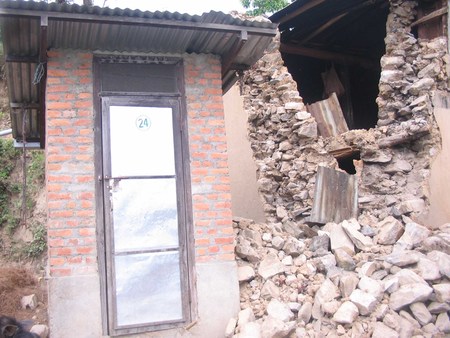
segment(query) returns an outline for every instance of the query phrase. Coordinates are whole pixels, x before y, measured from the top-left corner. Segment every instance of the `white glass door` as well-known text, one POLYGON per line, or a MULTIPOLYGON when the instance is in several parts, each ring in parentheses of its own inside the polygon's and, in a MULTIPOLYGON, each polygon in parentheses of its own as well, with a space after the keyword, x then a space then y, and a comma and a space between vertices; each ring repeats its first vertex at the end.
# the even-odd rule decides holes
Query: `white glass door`
POLYGON ((113 313, 115 328, 178 322, 184 320, 183 309, 183 271, 181 261, 184 256, 180 249, 180 191, 177 184, 176 151, 174 133, 174 107, 109 105, 104 108, 104 143, 104 166, 105 212, 108 253, 107 261, 112 265, 108 279, 112 287, 111 304, 110 309, 113 313))

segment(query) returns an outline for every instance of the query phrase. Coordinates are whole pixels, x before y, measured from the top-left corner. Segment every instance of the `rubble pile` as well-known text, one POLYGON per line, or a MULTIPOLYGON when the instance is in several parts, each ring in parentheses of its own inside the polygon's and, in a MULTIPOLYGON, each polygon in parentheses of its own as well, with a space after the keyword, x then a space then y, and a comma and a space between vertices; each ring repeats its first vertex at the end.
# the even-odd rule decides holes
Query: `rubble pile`
POLYGON ((338 163, 332 154, 339 149, 355 149, 360 155, 361 160, 358 166, 360 209, 380 219, 392 215, 397 217, 412 213, 417 216, 427 212, 429 190, 427 186, 431 162, 441 148, 440 134, 433 115, 432 97, 435 90, 447 91, 449 59, 447 52, 447 38, 441 37, 430 40, 420 40, 412 35, 410 25, 415 20, 417 1, 390 0, 390 12, 386 25, 386 54, 380 59, 381 72, 377 102, 379 109, 377 126, 369 130, 352 130, 334 137, 324 138, 318 135, 317 122, 307 110, 298 91, 296 83, 284 65, 279 49, 279 38, 275 39, 262 58, 244 75, 243 82, 244 107, 248 114, 249 138, 258 170, 258 187, 263 200, 264 208, 268 222, 305 221, 310 214, 313 203, 314 187, 318 165, 337 168, 338 163))
POLYGON ((398 219, 390 216, 381 221, 372 223, 364 215, 356 219, 346 220, 339 224, 329 223, 320 228, 301 225, 295 227, 280 223, 259 224, 247 219, 237 218, 233 221, 237 236, 236 248, 241 294, 241 311, 238 317, 230 321, 225 336, 238 338, 311 337, 441 337, 450 335, 450 320, 448 315, 450 307, 450 224, 444 224, 438 229, 432 231, 404 216, 398 219))

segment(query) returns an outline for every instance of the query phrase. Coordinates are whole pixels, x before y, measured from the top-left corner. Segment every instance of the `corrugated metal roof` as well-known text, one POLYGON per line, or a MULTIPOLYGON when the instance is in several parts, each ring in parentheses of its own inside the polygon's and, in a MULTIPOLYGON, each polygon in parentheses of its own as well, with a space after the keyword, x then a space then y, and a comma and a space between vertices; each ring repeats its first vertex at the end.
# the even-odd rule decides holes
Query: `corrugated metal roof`
MULTIPOLYGON (((221 56, 227 68, 223 72, 223 86, 224 90, 230 87, 236 79, 235 70, 251 66, 260 58, 275 34, 277 25, 270 22, 243 20, 224 13, 212 11, 201 15, 192 15, 159 11, 155 12, 114 8, 116 9, 41 2, 0 0, 0 11, 4 48, 7 64, 7 77, 10 99, 14 111, 23 111, 23 104, 43 105, 39 86, 31 85, 39 59, 40 47, 44 42, 47 49, 65 48, 103 52, 164 53, 176 54, 191 53, 207 53, 221 56), (42 27, 46 28, 46 42, 42 41, 42 27)), ((16 117, 22 114, 12 113, 14 137, 21 140, 21 120, 16 117)), ((39 133, 32 128, 31 119, 26 137, 39 139, 39 133)))

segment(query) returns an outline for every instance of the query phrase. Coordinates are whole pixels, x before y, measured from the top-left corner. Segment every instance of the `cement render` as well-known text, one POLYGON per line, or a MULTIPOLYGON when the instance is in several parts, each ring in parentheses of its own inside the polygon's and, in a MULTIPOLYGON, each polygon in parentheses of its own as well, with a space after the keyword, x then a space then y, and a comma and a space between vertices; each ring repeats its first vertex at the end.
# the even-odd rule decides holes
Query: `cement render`
MULTIPOLYGON (((181 328, 156 332, 122 336, 120 337, 165 338, 179 337, 218 338, 224 336, 225 328, 230 318, 237 317, 239 310, 239 284, 237 274, 237 265, 235 261, 229 262, 209 262, 196 264, 197 282, 198 316, 191 328, 181 328)), ((102 335, 99 275, 84 276, 61 277, 51 278, 49 282, 49 304, 50 338, 91 338, 110 337, 102 335)))

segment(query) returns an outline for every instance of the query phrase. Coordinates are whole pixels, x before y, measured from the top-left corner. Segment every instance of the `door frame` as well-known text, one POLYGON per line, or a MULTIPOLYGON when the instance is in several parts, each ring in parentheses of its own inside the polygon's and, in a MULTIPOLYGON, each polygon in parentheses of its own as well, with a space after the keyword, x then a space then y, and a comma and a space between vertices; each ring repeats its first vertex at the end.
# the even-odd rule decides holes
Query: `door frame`
MULTIPOLYGON (((177 59, 178 75, 182 90, 177 93, 157 93, 101 92, 101 57, 94 59, 94 98, 95 126, 94 134, 96 191, 96 210, 98 259, 101 291, 102 325, 105 334, 114 335, 128 334, 167 329, 188 325, 196 320, 197 314, 197 304, 195 276, 195 247, 192 208, 192 200, 189 159, 189 140, 187 130, 187 121, 182 60, 177 59), (180 271, 186 280, 182 280, 183 301, 188 306, 182 310, 185 321, 177 324, 167 324, 136 326, 128 328, 117 328, 116 321, 113 317, 112 308, 111 282, 106 276, 110 276, 111 266, 111 254, 110 250, 112 241, 111 232, 107 230, 105 225, 109 217, 105 209, 104 200, 107 189, 104 180, 104 158, 105 146, 103 136, 103 131, 110 132, 103 118, 103 110, 106 102, 112 102, 116 105, 124 105, 166 107, 172 108, 174 141, 176 163, 177 189, 177 203, 179 207, 180 271)), ((109 64, 112 58, 108 58, 109 64)))

